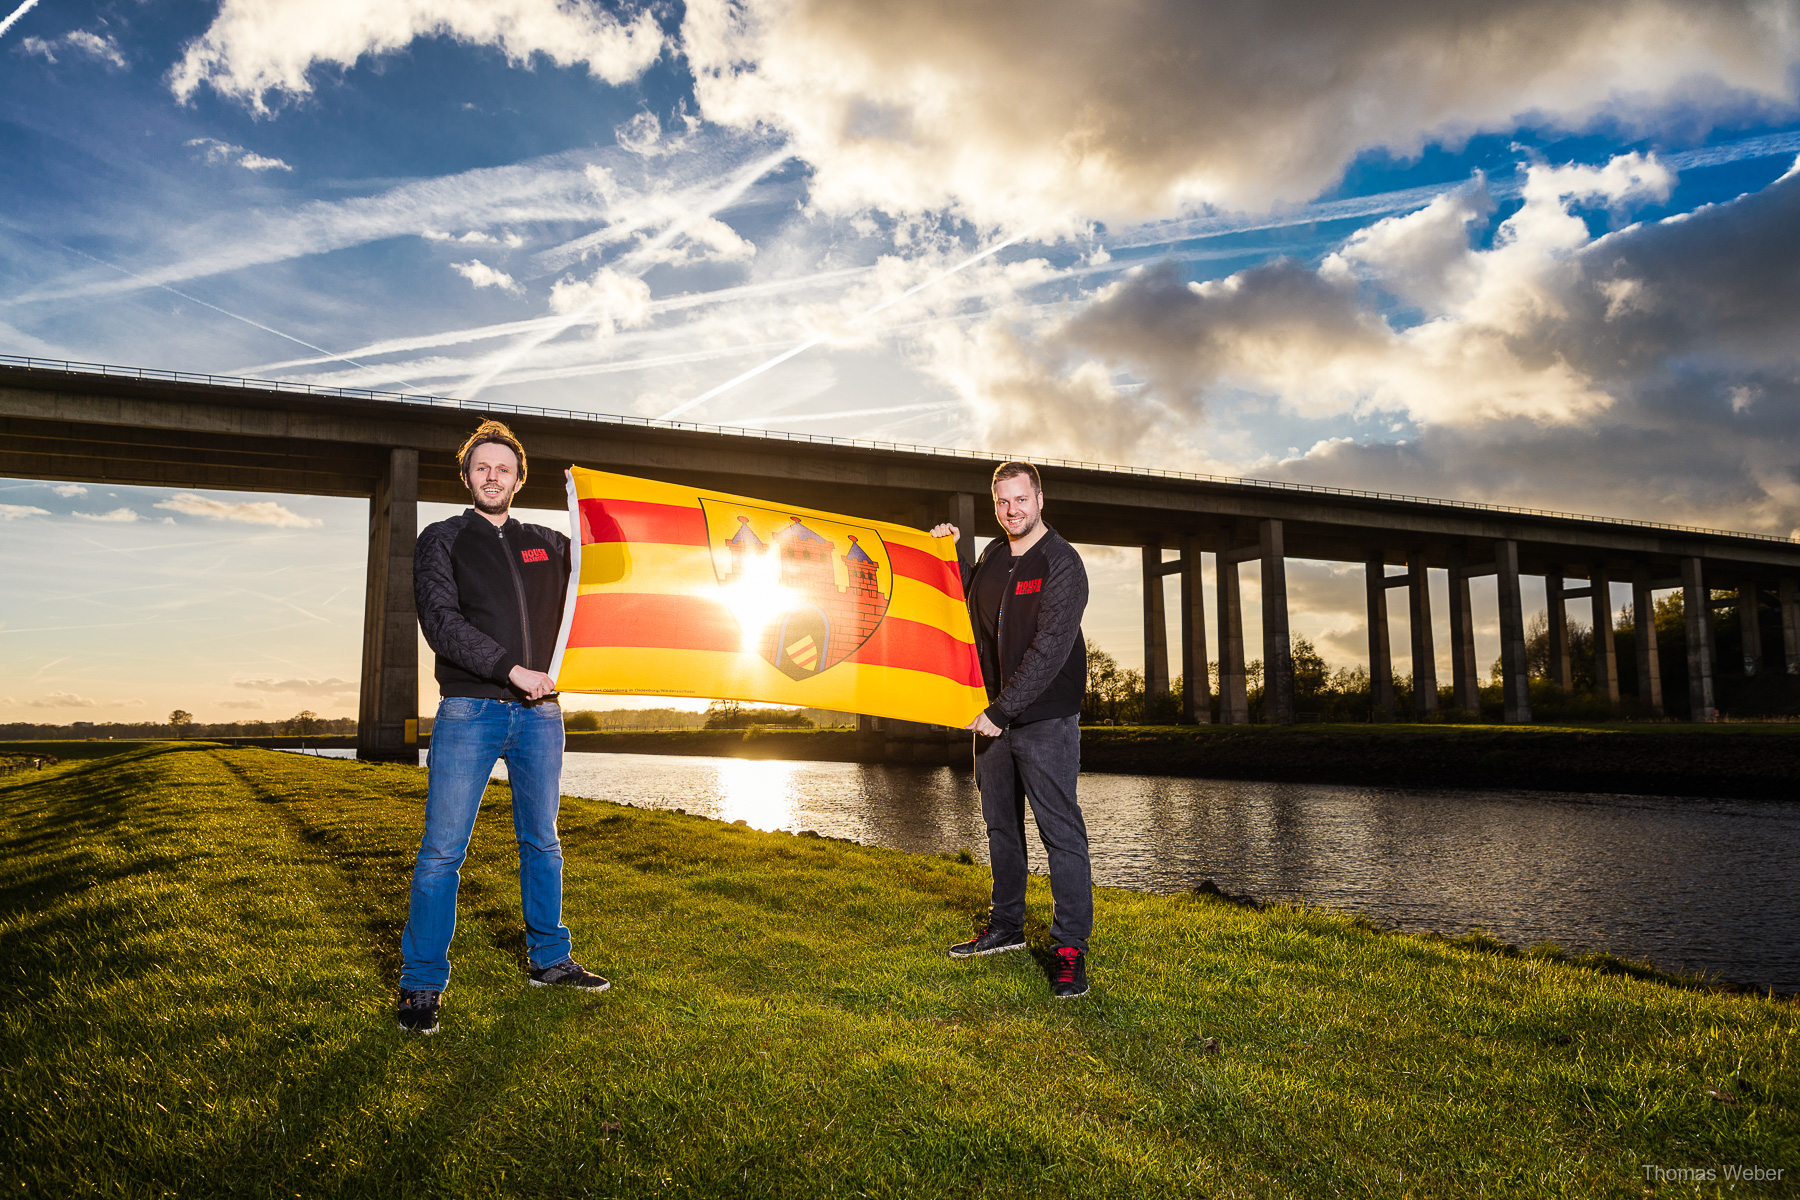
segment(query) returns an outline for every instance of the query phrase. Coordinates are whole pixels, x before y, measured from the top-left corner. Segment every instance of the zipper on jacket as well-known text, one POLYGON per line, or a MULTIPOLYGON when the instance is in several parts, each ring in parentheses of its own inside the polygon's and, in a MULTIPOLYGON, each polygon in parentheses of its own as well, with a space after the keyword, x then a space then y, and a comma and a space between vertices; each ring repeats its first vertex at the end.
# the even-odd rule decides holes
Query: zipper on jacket
POLYGON ((523 664, 527 670, 534 670, 529 629, 529 615, 520 567, 512 557, 509 543, 506 538, 502 526, 496 526, 495 530, 501 542, 503 553, 509 565, 514 585, 519 611, 521 633, 523 644, 523 664))

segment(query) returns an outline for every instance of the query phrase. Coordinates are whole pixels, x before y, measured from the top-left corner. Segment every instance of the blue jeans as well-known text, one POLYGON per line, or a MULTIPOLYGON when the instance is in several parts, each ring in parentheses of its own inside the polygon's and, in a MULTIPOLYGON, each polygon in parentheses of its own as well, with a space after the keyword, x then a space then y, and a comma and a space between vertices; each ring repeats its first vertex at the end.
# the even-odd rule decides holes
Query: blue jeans
POLYGON ((557 829, 564 736, 561 709, 553 700, 529 705, 495 699, 448 697, 441 700, 431 733, 424 831, 413 874, 408 921, 402 936, 401 989, 444 991, 450 975, 448 952, 454 934, 460 872, 484 792, 496 761, 503 758, 507 763, 520 865, 519 874, 529 962, 534 968, 554 965, 571 955, 571 935, 561 921, 563 859, 557 829))

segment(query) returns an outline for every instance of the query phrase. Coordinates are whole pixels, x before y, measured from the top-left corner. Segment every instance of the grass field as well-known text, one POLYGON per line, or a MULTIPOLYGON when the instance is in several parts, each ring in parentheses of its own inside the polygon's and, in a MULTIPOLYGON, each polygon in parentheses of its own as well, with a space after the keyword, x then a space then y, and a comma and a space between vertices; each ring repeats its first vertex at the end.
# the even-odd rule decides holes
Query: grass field
POLYGON ((1381 932, 1337 914, 1102 890, 1090 998, 1051 1002, 1042 961, 1048 894, 1033 881, 1034 953, 959 964, 943 956, 986 902, 982 867, 573 799, 564 802, 568 913, 580 957, 616 985, 599 997, 526 988, 506 789, 492 789, 468 867, 442 1034, 402 1037, 391 1018, 399 930, 422 805, 423 773, 407 768, 170 743, 0 781, 1 1190, 13 1196, 1181 1196, 1587 1196, 1792 1194, 1800 1174, 1800 1013, 1792 1003, 1671 984, 1537 956, 1381 932), (1646 1169, 1718 1171, 1711 1184, 1647 1180, 1646 1169), (1779 1181, 1731 1185, 1732 1166, 1785 1172, 1779 1181))

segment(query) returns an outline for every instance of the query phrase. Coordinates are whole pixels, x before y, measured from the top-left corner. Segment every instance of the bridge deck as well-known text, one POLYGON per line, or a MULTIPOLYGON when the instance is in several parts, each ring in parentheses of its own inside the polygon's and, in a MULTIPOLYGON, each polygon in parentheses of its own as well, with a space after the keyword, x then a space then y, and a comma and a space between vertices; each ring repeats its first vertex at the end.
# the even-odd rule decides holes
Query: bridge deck
MULTIPOLYGON (((400 695, 410 640, 410 535, 418 501, 466 501, 452 455, 479 417, 497 415, 518 431, 536 467, 519 503, 540 509, 564 507, 560 467, 572 463, 918 526, 949 518, 970 525, 984 509, 993 458, 958 451, 773 434, 385 394, 299 391, 281 384, 0 360, 0 475, 48 480, 373 498, 364 714, 393 733, 398 708, 416 716, 416 695, 400 695)), ((1800 543, 1771 536, 1364 492, 1040 460, 1050 522, 1074 542, 1145 546, 1145 578, 1185 574, 1183 662, 1188 679, 1207 658, 1196 597, 1201 554, 1263 563, 1265 583, 1279 582, 1285 557, 1365 563, 1370 573, 1371 661, 1387 666, 1383 565, 1402 565, 1413 612, 1415 667, 1433 660, 1425 570, 1452 571, 1451 637, 1458 697, 1474 694, 1465 580, 1489 572, 1501 575, 1503 664, 1522 643, 1516 575, 1545 575, 1558 593, 1567 578, 1689 589, 1709 620, 1709 589, 1774 590, 1789 671, 1800 671, 1795 591, 1800 575, 1800 543), (1180 563, 1162 565, 1160 547, 1187 549, 1180 563)), ((1146 589, 1147 682, 1153 692, 1167 688, 1167 640, 1160 588, 1146 589)), ((1224 718, 1241 715, 1242 667, 1228 637, 1219 654, 1224 718)), ((1269 645, 1271 714, 1282 717, 1286 645, 1269 645)), ((1689 663, 1696 718, 1709 716, 1711 662, 1689 663)), ((1285 595, 1264 586, 1265 628, 1285 629, 1285 595)), ((1509 716, 1528 720, 1520 657, 1518 688, 1509 687, 1509 716)), ((1234 569, 1219 598, 1227 621, 1237 609, 1234 569)), ((1689 643, 1711 641, 1703 625, 1689 643)))

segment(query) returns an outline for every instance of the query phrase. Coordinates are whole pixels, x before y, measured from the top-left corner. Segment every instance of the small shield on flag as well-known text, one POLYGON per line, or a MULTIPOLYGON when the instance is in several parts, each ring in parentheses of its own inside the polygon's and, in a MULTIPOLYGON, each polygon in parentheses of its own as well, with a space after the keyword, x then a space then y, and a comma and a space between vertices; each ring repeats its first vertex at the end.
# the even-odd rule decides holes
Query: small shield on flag
POLYGON ((858 650, 885 618, 892 592, 892 570, 888 549, 877 531, 836 521, 702 498, 713 563, 723 599, 744 633, 746 651, 753 651, 796 681, 818 675, 858 650))

